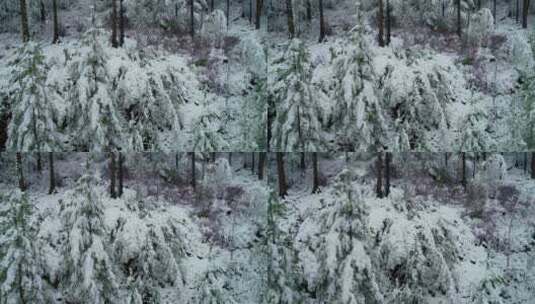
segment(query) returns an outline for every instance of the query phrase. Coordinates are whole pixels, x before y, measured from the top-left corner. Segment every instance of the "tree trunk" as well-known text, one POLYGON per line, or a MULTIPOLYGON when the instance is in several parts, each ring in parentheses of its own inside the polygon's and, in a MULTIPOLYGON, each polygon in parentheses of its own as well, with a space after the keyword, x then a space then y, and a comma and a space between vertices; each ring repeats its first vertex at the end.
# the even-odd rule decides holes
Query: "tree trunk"
POLYGON ((55 44, 59 43, 59 22, 58 9, 57 0, 53 0, 53 23, 53 44, 55 44))
POLYGON ((300 155, 300 169, 304 171, 306 169, 305 156, 305 152, 301 152, 300 155))
POLYGON ((318 161, 318 157, 317 152, 313 152, 312 154, 313 160, 313 186, 312 193, 316 193, 319 192, 319 174, 318 161))
POLYGON ((26 190, 26 186, 23 173, 22 160, 22 154, 19 152, 17 152, 16 155, 16 164, 18 176, 18 180, 19 188, 21 191, 25 191, 26 190))
POLYGON ((277 163, 277 170, 279 189, 279 196, 283 198, 287 195, 287 188, 285 172, 284 168, 284 164, 283 153, 278 152, 276 153, 277 163))
POLYGON ((117 48, 118 46, 117 33, 117 18, 118 20, 117 13, 117 0, 112 0, 112 13, 111 20, 112 30, 111 43, 113 48, 117 48))
POLYGON ((527 172, 528 153, 527 152, 523 152, 523 169, 525 175, 527 172))
POLYGON ((522 26, 524 29, 527 28, 528 22, 529 3, 529 0, 524 0, 523 3, 523 11, 522 26))
POLYGON ((519 9, 520 3, 519 5, 520 0, 516 0, 516 7, 515 18, 515 22, 518 23, 519 21, 519 11, 520 7, 519 9))
POLYGON ((119 45, 122 47, 124 45, 125 33, 125 8, 123 4, 123 1, 125 0, 120 0, 119 13, 119 32, 120 30, 119 39, 119 45))
POLYGON ((266 152, 260 152, 259 155, 258 167, 257 171, 258 177, 259 180, 263 180, 264 174, 264 166, 266 159, 266 152))
POLYGON ((194 36, 194 0, 190 0, 190 34, 193 40, 194 36))
POLYGON ((466 156, 465 152, 461 152, 462 164, 461 182, 462 186, 466 189, 467 185, 466 172, 466 156))
POLYGON ((448 166, 448 152, 446 152, 444 153, 445 165, 446 170, 448 166))
POLYGON ((21 0, 19 1, 20 9, 21 25, 22 39, 23 42, 27 42, 30 40, 30 36, 28 22, 27 7, 26 2, 25 0, 21 0))
POLYGON ((110 194, 112 198, 116 198, 117 197, 115 183, 116 185, 116 163, 115 154, 116 153, 112 152, 110 154, 110 194))
POLYGON ((226 13, 227 21, 226 19, 227 24, 226 24, 227 26, 227 30, 229 26, 230 14, 230 0, 227 0, 226 3, 226 13))
POLYGON ((252 159, 251 166, 251 173, 254 174, 255 162, 255 152, 252 152, 251 155, 251 161, 252 159))
POLYGON ((289 36, 289 38, 292 39, 295 37, 294 18, 293 17, 293 9, 292 0, 286 0, 287 17, 289 36))
POLYGON ((210 3, 210 12, 213 12, 214 10, 214 0, 211 0, 210 3))
POLYGON ((386 0, 386 45, 389 45, 391 41, 391 13, 390 0, 386 0))
POLYGON ((255 27, 257 30, 260 29, 261 15, 262 14, 263 0, 256 0, 256 14, 255 23, 255 27))
POLYGON ((496 19, 497 21, 497 16, 496 12, 497 8, 496 4, 496 0, 493 0, 493 13, 494 23, 495 25, 497 23, 496 19))
POLYGON ((379 152, 378 154, 377 152, 376 169, 377 178, 376 189, 376 195, 379 199, 383 197, 383 182, 382 180, 383 170, 382 166, 383 162, 383 158, 382 156, 383 152, 379 152))
POLYGON ((378 42, 380 47, 384 47, 385 46, 384 39, 384 13, 383 0, 379 0, 378 18, 377 19, 379 32, 378 33, 378 42))
POLYGON ((461 23, 461 0, 456 0, 457 8, 457 34, 460 38, 462 34, 461 23))
POLYGON ((228 156, 228 160, 230 167, 232 164, 232 152, 229 152, 228 156))
POLYGON ((252 0, 249 0, 249 21, 252 25, 252 17, 253 11, 252 13, 253 7, 252 0))
POLYGON ((118 196, 121 197, 123 193, 123 165, 124 157, 122 153, 120 152, 118 153, 119 161, 118 180, 119 185, 118 190, 118 196))
POLYGON ((535 179, 535 152, 532 152, 531 155, 531 178, 534 179, 535 179))
POLYGON ((385 197, 388 197, 390 192, 390 177, 391 171, 390 173, 391 157, 392 157, 391 152, 386 152, 385 157, 385 173, 386 171, 385 178, 385 197))
POLYGON ((195 152, 190 152, 191 158, 191 185, 194 191, 196 190, 196 186, 195 167, 195 152))
POLYGON ((46 12, 45 7, 44 0, 40 0, 40 21, 43 23, 45 23, 46 19, 46 12))
POLYGON ((37 160, 37 170, 40 174, 42 170, 41 154, 40 152, 36 152, 37 160))
POLYGON ((53 152, 48 152, 49 168, 49 189, 48 193, 51 194, 54 192, 55 188, 55 180, 54 165, 54 161, 53 152))
POLYGON ((323 0, 319 0, 319 4, 320 22, 320 32, 319 41, 320 43, 324 40, 325 36, 325 28, 324 15, 323 4, 323 0))

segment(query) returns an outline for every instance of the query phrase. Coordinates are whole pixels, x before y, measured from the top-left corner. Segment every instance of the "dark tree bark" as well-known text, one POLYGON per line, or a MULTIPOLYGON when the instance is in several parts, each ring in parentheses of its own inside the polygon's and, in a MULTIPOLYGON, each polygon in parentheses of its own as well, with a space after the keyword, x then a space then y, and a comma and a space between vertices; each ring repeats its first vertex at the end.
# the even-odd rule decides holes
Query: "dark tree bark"
POLYGON ((43 23, 45 23, 46 19, 46 11, 45 7, 44 0, 40 0, 40 21, 43 23))
POLYGON ((251 155, 251 173, 254 174, 255 162, 255 152, 252 152, 251 155))
POLYGON ((497 8, 496 4, 496 0, 493 0, 493 13, 494 23, 495 25, 497 21, 495 20, 497 19, 496 16, 497 18, 496 12, 497 8))
POLYGON ((116 48, 118 47, 117 32, 117 26, 118 22, 117 21, 118 17, 117 10, 117 0, 112 0, 112 11, 111 22, 112 28, 111 41, 112 47, 116 48))
POLYGON ((16 164, 18 176, 18 180, 19 188, 21 191, 25 191, 26 190, 26 186, 24 178, 22 163, 22 154, 19 152, 17 152, 16 155, 16 164))
POLYGON ((193 40, 194 36, 194 4, 194 0, 190 0, 190 34, 193 40))
POLYGON ((305 156, 305 152, 301 152, 300 155, 300 169, 304 171, 306 169, 305 156))
POLYGON ((535 152, 531 152, 531 178, 534 179, 535 179, 535 152))
POLYGON ((49 189, 48 194, 52 194, 54 192, 56 185, 55 181, 54 162, 53 152, 48 152, 49 172, 49 189))
POLYGON ((214 10, 214 0, 211 0, 210 3, 210 12, 213 12, 214 10))
POLYGON ((290 0, 286 0, 287 19, 289 35, 289 38, 292 39, 295 37, 295 32, 294 23, 293 12, 292 1, 290 0))
POLYGON ((392 157, 391 152, 386 152, 385 157, 385 197, 388 197, 390 192, 390 186, 391 164, 391 159, 392 157))
POLYGON ((462 164, 462 175, 461 182, 462 186, 466 189, 467 185, 466 170, 466 154, 465 152, 461 152, 462 164))
POLYGON ((313 152, 312 154, 313 160, 313 186, 312 193, 316 193, 319 192, 319 178, 318 157, 317 152, 313 152))
POLYGON ((383 179, 382 181, 383 175, 383 152, 379 152, 378 154, 377 152, 376 169, 377 178, 376 189, 376 195, 379 199, 384 197, 383 188, 383 179))
POLYGON ((266 152, 260 152, 259 154, 258 167, 257 171, 258 177, 259 180, 263 180, 264 176, 264 166, 266 159, 266 152))
POLYGON ((515 22, 518 23, 519 21, 519 13, 520 7, 519 9, 520 3, 519 4, 520 0, 516 0, 516 7, 515 18, 515 22))
POLYGON ((120 31, 119 38, 119 45, 122 47, 124 45, 125 33, 125 9, 126 9, 123 4, 123 1, 125 0, 120 0, 119 13, 119 33, 120 31))
POLYGON ((229 25, 230 15, 230 0, 227 0, 226 3, 226 13, 227 21, 226 19, 227 24, 226 24, 228 29, 229 25))
POLYGON ((378 42, 380 47, 384 47, 385 46, 384 37, 384 9, 383 0, 379 0, 378 18, 377 19, 379 32, 378 30, 378 42))
POLYGON ((28 22, 28 18, 26 1, 24 0, 20 0, 19 2, 20 8, 21 26, 22 40, 23 42, 27 42, 30 40, 30 36, 28 22))
POLYGON ((319 41, 320 43, 324 40, 325 36, 325 26, 324 15, 323 4, 323 0, 319 0, 319 4, 320 22, 320 32, 319 41))
POLYGON ((230 167, 232 164, 232 152, 229 152, 228 156, 228 160, 230 167))
POLYGON ((53 44, 55 44, 59 43, 59 22, 58 9, 57 0, 53 0, 53 44))
POLYGON ((390 0, 386 0, 386 45, 389 45, 391 41, 391 11, 390 0))
POLYGON ((312 18, 312 7, 311 2, 312 1, 308 0, 306 2, 306 17, 307 21, 309 21, 310 22, 312 18))
POLYGON ((196 186, 195 167, 195 152, 190 152, 191 160, 191 185, 194 191, 196 190, 196 186))
POLYGON ((255 27, 257 30, 260 29, 260 25, 261 19, 262 14, 263 0, 256 0, 256 14, 255 23, 255 27))
POLYGON ((284 165, 283 153, 278 152, 277 154, 276 152, 277 164, 277 171, 279 190, 279 196, 282 198, 286 196, 287 194, 287 186, 284 165))
POLYGON ((40 152, 36 152, 37 160, 37 170, 40 174, 42 170, 41 154, 40 152))
POLYGON ((523 152, 523 170, 525 175, 527 172, 527 166, 528 158, 528 154, 527 152, 523 152))
POLYGON ((252 21, 253 7, 252 0, 249 0, 249 23, 253 24, 252 23, 252 21))
POLYGON ((523 11, 522 26, 523 28, 527 28, 528 22, 529 3, 529 0, 524 0, 523 3, 523 11))
POLYGON ((124 173, 123 168, 124 157, 122 153, 120 151, 118 154, 119 160, 118 158, 119 163, 118 176, 118 197, 121 197, 123 193, 123 177, 124 173))
POLYGON ((448 166, 448 152, 445 152, 444 154, 445 164, 446 169, 448 166))
POLYGON ((179 163, 179 153, 175 153, 175 170, 177 173, 178 175, 179 163))
POLYGON ((112 198, 116 198, 117 197, 116 188, 116 163, 115 154, 116 153, 112 152, 110 154, 110 162, 109 166, 110 172, 110 195, 112 198))
POLYGON ((457 8, 457 34, 460 38, 462 34, 461 23, 461 0, 456 0, 457 8))

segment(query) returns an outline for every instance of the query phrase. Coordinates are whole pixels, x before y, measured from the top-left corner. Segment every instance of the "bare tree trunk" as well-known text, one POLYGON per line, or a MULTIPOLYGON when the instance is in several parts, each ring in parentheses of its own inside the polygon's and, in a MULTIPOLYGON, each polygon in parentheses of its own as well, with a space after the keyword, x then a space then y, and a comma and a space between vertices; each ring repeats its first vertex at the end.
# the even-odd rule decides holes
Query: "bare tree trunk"
POLYGON ((27 7, 26 2, 25 0, 21 0, 19 1, 20 9, 21 25, 22 39, 23 42, 27 42, 30 40, 30 36, 28 22, 27 7))
POLYGON ((45 23, 46 19, 46 12, 45 7, 44 0, 40 0, 40 21, 43 23, 45 23))
POLYGON ((41 154, 40 152, 36 152, 37 160, 37 170, 40 174, 42 170, 41 154))
POLYGON ((448 166, 448 152, 446 152, 444 153, 445 165, 446 170, 448 166))
POLYGON ((263 0, 256 0, 256 12, 255 27, 257 30, 260 29, 261 15, 262 14, 263 0))
POLYGON ((382 166, 383 162, 383 152, 378 152, 377 154, 376 167, 377 180, 376 187, 376 195, 379 199, 384 197, 383 190, 383 182, 382 180, 383 170, 382 166))
POLYGON ((317 152, 313 152, 312 154, 313 160, 313 186, 312 193, 316 193, 319 192, 319 174, 318 161, 318 157, 317 152))
POLYGON ((462 164, 462 175, 461 182, 462 186, 466 189, 467 185, 466 172, 466 156, 465 152, 461 152, 462 164))
POLYGON ((516 7, 515 18, 515 22, 518 23, 519 21, 519 17, 520 3, 519 5, 520 0, 516 0, 516 7))
POLYGON ((523 152, 523 170, 525 175, 527 172, 527 165, 528 159, 527 161, 528 155, 528 153, 527 152, 523 152))
POLYGON ((266 159, 266 152, 260 152, 259 155, 258 167, 257 171, 258 177, 259 180, 263 180, 264 174, 264 166, 266 159))
POLYGON ((54 161, 53 152, 48 152, 49 168, 49 189, 48 193, 51 194, 54 192, 56 186, 55 181, 54 165, 54 161))
POLYGON ((286 0, 287 17, 289 36, 289 38, 292 39, 295 37, 294 18, 293 17, 293 9, 292 0, 286 0))
POLYGON ((390 0, 386 0, 386 45, 389 45, 391 41, 391 11, 390 0))
POLYGON ((531 155, 531 178, 534 179, 535 179, 535 152, 532 152, 531 155))
POLYGON ((279 196, 283 198, 287 195, 287 186, 284 165, 283 153, 278 152, 276 153, 277 163, 277 170, 279 189, 279 196))
POLYGON ((118 190, 118 196, 121 197, 123 193, 123 165, 124 157, 122 153, 120 152, 118 153, 119 161, 118 180, 119 185, 118 190))
POLYGON ((300 155, 300 169, 304 171, 306 169, 305 156, 305 152, 301 152, 300 155))
POLYGON ((57 0, 53 0, 53 23, 53 44, 55 44, 59 43, 59 22, 58 9, 57 0))
POLYGON ((228 160, 230 167, 232 164, 232 152, 229 152, 228 156, 228 160))
POLYGON ((210 12, 213 12, 214 10, 214 0, 211 0, 210 5, 210 12))
POLYGON ((110 152, 110 194, 112 198, 116 198, 117 197, 115 183, 116 185, 116 163, 115 154, 114 152, 110 152))
POLYGON ((312 18, 312 9, 311 0, 306 0, 306 15, 307 21, 309 21, 310 22, 312 18))
POLYGON ((320 43, 324 40, 325 36, 325 28, 324 15, 323 4, 323 0, 319 0, 319 4, 320 22, 320 32, 319 41, 320 43))
POLYGON ((462 34, 461 23, 461 0, 456 0, 457 6, 457 34, 460 38, 462 34))
POLYGON ((194 0, 190 0, 190 34, 193 40, 194 36, 194 0))
POLYGON ((496 0, 493 0, 493 12, 494 24, 498 23, 497 22, 496 19, 497 21, 497 17, 496 10, 497 12, 496 0))
POLYGON ((194 191, 196 190, 196 186, 195 167, 195 152, 190 152, 191 160, 191 184, 194 191))
POLYGON ((125 0, 120 0, 119 13, 119 32, 120 30, 119 39, 119 45, 122 47, 124 45, 125 33, 125 8, 123 4, 123 1, 125 0))
POLYGON ((17 152, 16 155, 16 164, 18 176, 18 180, 19 188, 21 191, 25 191, 26 190, 26 186, 23 173, 22 160, 22 156, 21 152, 17 152))
POLYGON ((384 9, 383 0, 379 0, 378 18, 377 19, 379 31, 378 34, 378 42, 380 47, 384 47, 385 46, 384 37, 384 9))
POLYGON ((251 173, 254 174, 255 162, 255 152, 252 152, 251 155, 252 162, 251 163, 251 173))
POLYGON ((522 26, 523 28, 527 28, 528 22, 529 3, 529 0, 524 0, 523 3, 523 11, 522 26))
POLYGON ((391 156, 392 158, 391 152, 386 152, 385 157, 385 173, 386 171, 385 178, 385 197, 388 197, 390 192, 390 181, 391 167, 390 169, 391 161, 391 156))
POLYGON ((112 0, 112 14, 111 18, 112 32, 111 41, 112 47, 116 48, 118 47, 117 32, 117 18, 118 20, 117 13, 117 0, 112 0))
POLYGON ((253 24, 252 23, 252 21, 253 7, 252 0, 249 0, 249 23, 253 24))
POLYGON ((230 14, 230 0, 227 0, 226 3, 226 9, 227 25, 226 23, 228 29, 229 26, 230 14))

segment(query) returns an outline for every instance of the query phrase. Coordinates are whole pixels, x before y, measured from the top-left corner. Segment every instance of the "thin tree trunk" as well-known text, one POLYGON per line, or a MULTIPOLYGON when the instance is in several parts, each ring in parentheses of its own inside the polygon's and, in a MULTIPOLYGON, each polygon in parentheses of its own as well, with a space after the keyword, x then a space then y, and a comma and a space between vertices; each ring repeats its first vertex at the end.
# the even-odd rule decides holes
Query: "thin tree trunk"
POLYGON ((120 152, 118 153, 119 161, 118 180, 119 185, 118 190, 118 196, 121 197, 123 193, 123 167, 124 157, 122 153, 120 152))
POLYGON ((378 18, 377 19, 379 32, 378 33, 378 42, 380 47, 384 47, 385 46, 384 37, 384 9, 383 0, 379 0, 378 18))
POLYGON ((195 152, 190 152, 191 160, 191 185, 194 191, 196 190, 196 186, 195 167, 195 152))
POLYGON ((256 12, 255 27, 257 30, 260 29, 261 15, 262 14, 263 0, 256 0, 256 12))
POLYGON ((524 155, 523 160, 524 158, 523 163, 523 169, 525 175, 527 172, 527 165, 528 159, 527 161, 528 155, 528 153, 527 152, 523 152, 523 157, 524 155))
POLYGON ((226 12, 227 22, 226 26, 227 24, 227 30, 229 26, 230 14, 230 0, 227 0, 226 3, 226 12))
POLYGON ((40 0, 40 21, 43 23, 45 23, 46 19, 46 12, 45 7, 44 0, 40 0))
POLYGON ((529 0, 524 0, 523 3, 523 11, 522 26, 523 28, 527 28, 528 22, 529 3, 529 0))
POLYGON ((19 1, 20 9, 21 25, 22 39, 23 42, 27 42, 30 40, 30 36, 28 22, 27 7, 26 2, 25 0, 21 0, 19 1))
POLYGON ((57 0, 53 0, 53 23, 53 44, 55 44, 59 43, 59 22, 58 9, 57 0))
POLYGON ((120 30, 119 39, 119 45, 122 47, 124 45, 125 33, 125 8, 123 4, 123 1, 125 0, 120 0, 119 13, 119 32, 120 30))
POLYGON ((116 163, 115 154, 116 153, 112 152, 110 154, 110 194, 112 198, 116 198, 117 197, 115 183, 116 185, 116 163))
POLYGON ((117 32, 117 18, 118 20, 117 13, 117 0, 112 0, 112 14, 111 18, 112 32, 111 41, 112 47, 116 48, 118 47, 117 32))
POLYGON ((534 179, 535 179, 535 152, 532 152, 531 155, 531 178, 534 179))
POLYGON ((175 170, 177 173, 178 176, 179 164, 179 153, 175 153, 175 170))
POLYGON ((312 18, 312 9, 311 0, 306 0, 306 15, 307 21, 309 21, 310 22, 312 18))
POLYGON ((516 7, 515 18, 515 22, 518 23, 519 21, 519 13, 520 7, 519 9, 520 3, 519 5, 520 0, 516 0, 516 7))
POLYGON ((41 154, 40 152, 36 152, 37 156, 37 170, 40 174, 42 170, 41 154))
POLYGON ((210 12, 213 12, 214 10, 214 0, 211 0, 210 5, 210 12))
POLYGON ((232 164, 232 152, 229 152, 228 156, 228 160, 230 167, 232 164))
POLYGON ((391 11, 390 0, 386 0, 386 45, 389 45, 391 41, 391 11))
POLYGON ((289 36, 289 38, 292 39, 295 37, 294 18, 293 17, 293 9, 292 0, 286 0, 287 17, 289 36))
POLYGON ((319 4, 320 22, 320 32, 319 41, 320 43, 324 40, 325 36, 325 26, 324 15, 323 4, 323 0, 319 0, 319 4))
POLYGON ((276 153, 277 163, 277 172, 279 188, 279 196, 283 198, 287 195, 287 186, 284 165, 283 153, 278 152, 276 153))
POLYGON ((54 161, 53 152, 48 152, 49 168, 49 189, 48 193, 51 194, 54 192, 55 188, 55 180, 54 165, 54 161))
POLYGON ((390 169, 391 161, 391 156, 392 158, 391 152, 386 152, 385 157, 385 173, 386 171, 385 178, 385 197, 388 197, 390 192, 390 181, 391 167, 390 169))
POLYGON ((193 40, 194 36, 194 0, 190 0, 190 34, 193 40))
POLYGON ((264 166, 266 159, 266 152, 260 152, 259 155, 258 167, 257 171, 258 177, 259 180, 263 180, 264 174, 264 166))
POLYGON ((252 0, 249 0, 249 23, 252 24, 252 20, 253 8, 252 0))
POLYGON ((382 180, 383 170, 382 166, 383 162, 383 152, 379 152, 378 154, 377 152, 376 169, 377 178, 376 189, 376 195, 379 199, 380 198, 384 197, 383 190, 383 182, 382 180))
POLYGON ((18 176, 18 180, 19 188, 21 191, 25 191, 26 190, 26 186, 23 173, 22 160, 22 156, 21 152, 17 152, 16 155, 16 164, 18 176))
POLYGON ((493 15, 494 23, 495 25, 497 23, 496 19, 497 21, 497 13, 496 15, 497 7, 496 2, 498 1, 494 0, 493 1, 493 15))
POLYGON ((462 164, 462 175, 461 182, 462 186, 466 189, 467 185, 466 172, 466 156, 465 152, 461 152, 462 164))
POLYGON ((316 193, 319 192, 319 174, 318 161, 318 157, 317 152, 313 152, 312 154, 313 160, 313 186, 312 193, 316 193))
POLYGON ((446 152, 444 153, 445 165, 446 170, 448 166, 448 152, 446 152))
POLYGON ((460 38, 462 34, 461 23, 461 0, 456 0, 457 6, 457 34, 460 38))
POLYGON ((300 169, 304 171, 306 169, 305 156, 305 152, 301 152, 300 155, 300 169))
POLYGON ((255 152, 252 152, 251 155, 252 162, 251 163, 251 173, 254 174, 255 162, 255 152))

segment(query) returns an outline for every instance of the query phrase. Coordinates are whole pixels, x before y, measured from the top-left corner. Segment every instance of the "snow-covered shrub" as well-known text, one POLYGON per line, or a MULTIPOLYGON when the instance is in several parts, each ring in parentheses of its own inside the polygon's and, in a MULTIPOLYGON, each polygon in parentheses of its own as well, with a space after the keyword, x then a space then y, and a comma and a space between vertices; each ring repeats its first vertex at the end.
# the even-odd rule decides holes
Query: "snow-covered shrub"
POLYGON ((114 271, 114 262, 108 253, 110 249, 109 238, 104 221, 104 208, 101 196, 95 188, 97 181, 94 176, 86 174, 77 181, 75 188, 66 194, 66 199, 61 208, 61 217, 64 228, 65 240, 61 249, 64 261, 64 268, 61 283, 61 288, 67 301, 72 302, 111 303, 117 302, 120 298, 118 294, 119 283, 114 271))
POLYGON ((460 131, 460 135, 458 139, 458 146, 460 151, 471 152, 481 152, 496 151, 496 143, 489 133, 489 122, 488 115, 482 104, 481 95, 478 94, 471 97, 470 103, 471 107, 469 111, 465 115, 461 121, 459 127, 460 131))
POLYGON ((510 61, 514 66, 521 74, 528 77, 535 67, 535 56, 529 43, 521 34, 516 33, 511 35, 509 39, 510 43, 510 61))
POLYGON ((41 46, 35 42, 30 42, 23 45, 17 52, 16 57, 11 64, 13 71, 11 83, 14 88, 11 93, 12 104, 11 106, 12 118, 9 125, 8 134, 8 141, 6 145, 6 150, 21 151, 53 151, 61 149, 61 141, 57 132, 57 128, 55 120, 56 114, 56 110, 53 101, 49 98, 46 85, 46 78, 47 68, 41 46))
POLYGON ((466 35, 464 37, 467 43, 475 47, 485 46, 487 43, 489 37, 493 30, 494 26, 494 19, 491 11, 487 8, 483 8, 472 15, 466 35))
POLYGON ((257 36, 249 35, 241 38, 238 48, 240 49, 241 59, 245 64, 248 68, 251 73, 258 78, 263 79, 267 77, 267 58, 266 51, 263 45, 259 40, 257 36))
POLYGON ((0 194, 0 303, 4 304, 27 303, 48 303, 45 294, 41 277, 40 263, 39 259, 38 248, 36 248, 36 231, 32 226, 30 221, 33 207, 28 200, 27 193, 22 193, 19 189, 7 194, 0 194))
POLYGON ((228 144, 224 138, 222 133, 224 130, 221 125, 220 118, 220 114, 212 107, 206 105, 202 108, 202 112, 193 124, 193 137, 192 135, 193 143, 193 151, 212 152, 223 151, 228 148, 228 144))
POLYGON ((195 288, 197 291, 193 299, 192 304, 224 304, 228 303, 233 304, 237 303, 233 297, 229 288, 229 279, 227 275, 229 270, 216 265, 211 261, 209 269, 204 272, 199 283, 195 288))
POLYGON ((216 9, 208 15, 204 20, 202 24, 201 34, 202 38, 217 47, 221 47, 224 38, 227 31, 227 20, 225 14, 222 10, 216 9))

